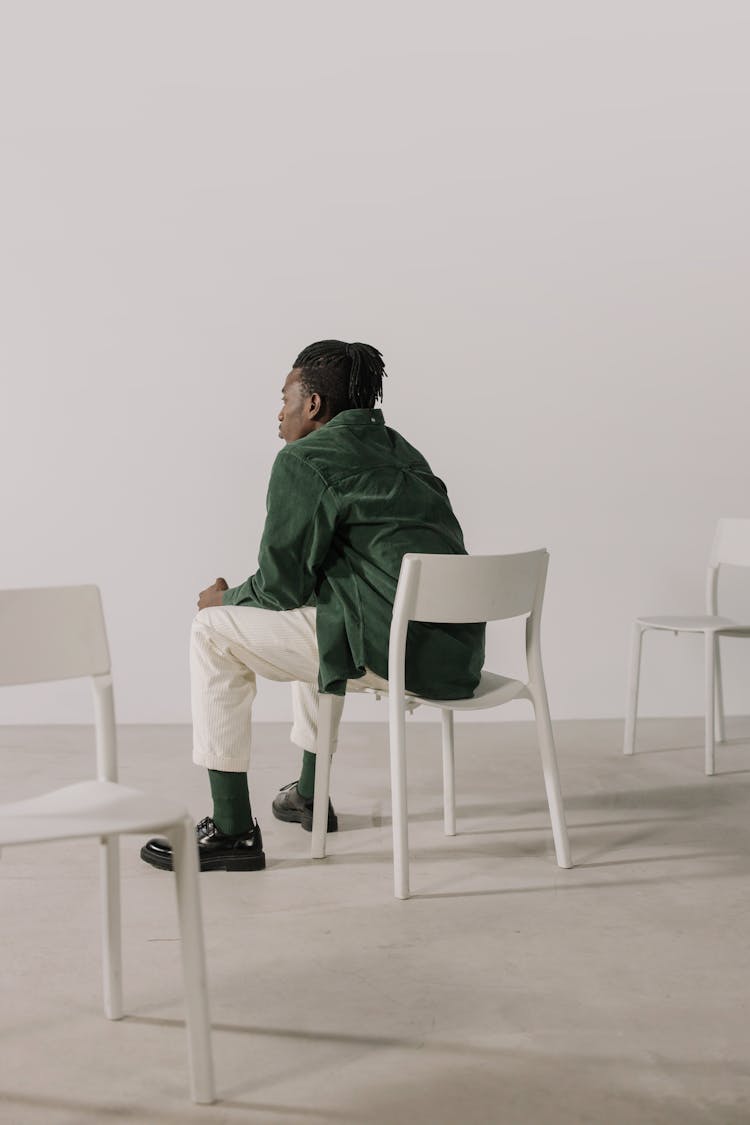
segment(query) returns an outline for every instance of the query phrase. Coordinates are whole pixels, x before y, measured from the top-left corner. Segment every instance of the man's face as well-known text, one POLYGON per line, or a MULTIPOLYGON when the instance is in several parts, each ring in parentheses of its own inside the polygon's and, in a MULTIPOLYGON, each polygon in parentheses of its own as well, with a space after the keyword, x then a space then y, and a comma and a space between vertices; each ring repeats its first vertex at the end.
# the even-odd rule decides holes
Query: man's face
POLYGON ((319 411, 318 395, 306 396, 301 385, 299 370, 294 369, 287 375, 282 392, 283 405, 278 415, 279 427, 279 436, 288 443, 298 440, 317 429, 316 418, 319 411))

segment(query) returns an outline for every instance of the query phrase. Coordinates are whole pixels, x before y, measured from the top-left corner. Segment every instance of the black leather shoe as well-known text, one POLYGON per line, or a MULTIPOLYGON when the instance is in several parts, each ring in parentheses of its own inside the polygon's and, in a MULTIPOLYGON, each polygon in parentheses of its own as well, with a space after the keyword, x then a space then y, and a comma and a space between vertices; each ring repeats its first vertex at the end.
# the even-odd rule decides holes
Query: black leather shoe
MULTIPOLYGON (((217 827, 211 817, 205 817, 196 827, 200 871, 220 870, 233 871, 259 870, 265 868, 265 859, 260 828, 256 821, 251 829, 241 835, 225 835, 217 827)), ((146 862, 161 869, 172 870, 173 866, 171 845, 165 838, 152 838, 141 849, 141 858, 146 862)))
MULTIPOLYGON (((304 797, 299 794, 296 780, 282 787, 272 803, 273 816, 283 821, 300 823, 303 829, 307 831, 312 831, 313 808, 313 799, 304 797)), ((334 832, 338 831, 338 821, 329 798, 327 832, 334 832)))

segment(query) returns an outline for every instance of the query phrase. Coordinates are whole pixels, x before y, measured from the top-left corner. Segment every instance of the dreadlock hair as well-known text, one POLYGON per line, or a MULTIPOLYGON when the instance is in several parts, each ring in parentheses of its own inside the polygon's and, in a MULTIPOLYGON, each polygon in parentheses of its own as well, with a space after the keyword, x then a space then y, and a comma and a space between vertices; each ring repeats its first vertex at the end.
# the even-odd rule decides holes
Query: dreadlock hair
POLYGON ((306 395, 318 393, 332 417, 344 410, 359 408, 372 409, 378 399, 383 399, 383 379, 386 375, 382 354, 375 348, 360 342, 348 343, 336 340, 323 340, 310 345, 302 351, 294 362, 293 367, 300 370, 300 383, 306 395))

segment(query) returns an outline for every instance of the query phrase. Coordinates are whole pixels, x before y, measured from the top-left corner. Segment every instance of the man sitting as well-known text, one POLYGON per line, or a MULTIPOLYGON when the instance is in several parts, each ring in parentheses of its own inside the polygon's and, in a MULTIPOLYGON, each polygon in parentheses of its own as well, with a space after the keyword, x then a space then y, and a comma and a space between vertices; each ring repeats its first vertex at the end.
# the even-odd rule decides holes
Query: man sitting
MULTIPOLYGON (((366 344, 328 340, 315 343, 301 351, 283 385, 278 435, 286 442, 272 468, 257 572, 233 589, 221 578, 201 593, 190 639, 194 762, 208 769, 214 813, 196 825, 201 870, 257 870, 266 866, 260 827, 252 814, 248 786, 251 720, 257 677, 292 682, 293 720, 291 739, 303 752, 300 779, 283 787, 273 802, 273 816, 311 830, 319 690, 335 695, 334 745, 346 689, 387 688, 389 631, 402 556, 408 552, 466 554, 463 537, 443 484, 420 453, 386 423, 375 402, 382 400, 383 360, 380 351, 366 344)), ((484 624, 453 625, 411 622, 406 649, 406 688, 414 694, 445 699, 470 697, 479 681, 484 657, 484 624)), ((141 850, 142 859, 158 868, 172 869, 171 851, 167 840, 151 839, 141 850)), ((328 832, 338 829, 337 817, 329 801, 328 832)))

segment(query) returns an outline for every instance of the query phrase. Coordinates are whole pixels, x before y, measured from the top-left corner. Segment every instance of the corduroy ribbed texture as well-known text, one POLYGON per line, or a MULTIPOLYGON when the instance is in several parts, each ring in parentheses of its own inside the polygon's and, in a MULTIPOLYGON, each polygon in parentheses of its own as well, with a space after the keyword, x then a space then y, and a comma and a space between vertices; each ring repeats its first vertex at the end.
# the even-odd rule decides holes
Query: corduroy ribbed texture
MULTIPOLYGON (((318 693, 318 659, 315 606, 283 611, 274 611, 245 606, 225 606, 205 609, 197 614, 193 623, 190 658, 193 729, 193 760, 197 765, 224 772, 247 773, 250 758, 252 705, 256 694, 256 677, 291 682, 293 719, 291 741, 303 750, 314 754, 317 735, 318 693)), ((368 687, 387 689, 387 682, 369 670, 363 678, 349 682, 348 689, 355 691, 368 687)), ((337 695, 334 699, 334 748, 345 698, 337 695)))

